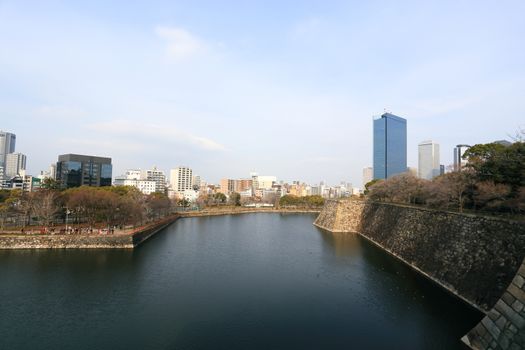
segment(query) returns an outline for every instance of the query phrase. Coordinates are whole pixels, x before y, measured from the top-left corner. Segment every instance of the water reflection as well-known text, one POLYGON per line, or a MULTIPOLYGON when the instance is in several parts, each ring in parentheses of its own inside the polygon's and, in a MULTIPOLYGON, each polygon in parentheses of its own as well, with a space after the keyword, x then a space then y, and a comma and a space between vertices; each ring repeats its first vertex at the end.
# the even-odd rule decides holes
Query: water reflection
POLYGON ((361 247, 362 241, 357 234, 353 233, 334 233, 324 230, 320 228, 317 228, 324 242, 334 249, 335 255, 339 257, 352 256, 356 256, 361 254, 361 247))
POLYGON ((311 226, 316 215, 282 215, 266 213, 206 218, 181 219, 136 250, 72 250, 0 251, 0 300, 9 301, 0 304, 0 349, 55 348, 94 349, 216 349, 459 349, 461 333, 470 326, 471 310, 427 282, 401 263, 355 234, 333 234, 311 226))
POLYGON ((332 233, 318 228, 319 234, 335 256, 339 258, 351 257, 351 263, 343 258, 344 263, 350 271, 350 276, 354 285, 360 284, 360 297, 356 302, 366 305, 367 312, 376 315, 382 315, 383 336, 390 338, 392 342, 406 348, 423 348, 463 349, 459 339, 482 318, 482 314, 462 302, 396 258, 361 236, 353 233, 332 233), (446 324, 451 326, 449 338, 440 337, 438 324, 446 324), (412 335, 399 335, 411 329, 412 335), (384 322, 390 325, 384 328, 384 322))

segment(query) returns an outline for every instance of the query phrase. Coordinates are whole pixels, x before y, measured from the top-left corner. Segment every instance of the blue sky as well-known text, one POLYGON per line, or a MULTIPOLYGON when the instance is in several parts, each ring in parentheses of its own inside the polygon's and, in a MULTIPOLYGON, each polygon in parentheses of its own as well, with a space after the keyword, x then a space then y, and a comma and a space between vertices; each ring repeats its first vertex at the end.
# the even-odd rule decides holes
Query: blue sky
POLYGON ((68 1, 0 1, 0 129, 17 133, 17 150, 28 155, 28 170, 35 175, 64 153, 90 154, 113 157, 114 176, 129 168, 148 168, 155 165, 164 170, 186 164, 208 181, 216 182, 223 177, 246 177, 251 170, 288 180, 336 183, 343 180, 361 185, 362 168, 372 164, 372 116, 387 110, 408 120, 408 165, 417 167, 417 143, 431 138, 441 144, 441 162, 446 165, 452 163, 452 148, 459 143, 473 144, 505 139, 525 124, 522 105, 525 98, 525 1, 162 1, 68 1))

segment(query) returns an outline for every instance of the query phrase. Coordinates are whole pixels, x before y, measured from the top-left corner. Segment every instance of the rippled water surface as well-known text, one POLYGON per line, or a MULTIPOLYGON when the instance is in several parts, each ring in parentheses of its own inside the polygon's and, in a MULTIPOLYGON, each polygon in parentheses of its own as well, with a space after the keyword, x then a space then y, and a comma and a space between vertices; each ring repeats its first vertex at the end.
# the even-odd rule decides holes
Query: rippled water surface
POLYGON ((326 233, 312 226, 315 216, 307 214, 278 214, 262 213, 230 216, 181 219, 134 251, 78 250, 0 251, 0 349, 464 349, 459 340, 482 316, 418 275, 396 260, 358 236, 326 233))

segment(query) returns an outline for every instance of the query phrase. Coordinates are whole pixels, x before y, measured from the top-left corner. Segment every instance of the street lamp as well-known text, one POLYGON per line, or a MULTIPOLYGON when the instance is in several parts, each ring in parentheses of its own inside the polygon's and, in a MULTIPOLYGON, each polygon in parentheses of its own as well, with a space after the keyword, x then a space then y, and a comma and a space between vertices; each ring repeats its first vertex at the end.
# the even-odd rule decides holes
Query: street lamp
POLYGON ((66 234, 68 231, 68 219, 70 212, 70 211, 66 205, 66 234))

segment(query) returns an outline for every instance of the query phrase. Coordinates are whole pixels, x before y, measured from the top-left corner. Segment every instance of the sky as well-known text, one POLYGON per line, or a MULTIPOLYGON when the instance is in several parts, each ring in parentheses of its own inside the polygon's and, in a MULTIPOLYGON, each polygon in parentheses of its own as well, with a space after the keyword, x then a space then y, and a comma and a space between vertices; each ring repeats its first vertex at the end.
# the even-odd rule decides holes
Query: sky
POLYGON ((277 176, 279 180, 336 184, 343 180, 361 186, 363 167, 372 166, 372 119, 386 110, 407 119, 408 139, 408 166, 417 167, 417 143, 431 139, 441 144, 441 164, 451 165, 455 144, 475 144, 507 139, 525 125, 523 106, 525 99, 525 1, 305 1, 131 1, 46 1, 0 0, 0 129, 17 134, 16 152, 26 153, 28 172, 35 175, 57 160, 59 154, 74 153, 112 157, 114 177, 128 169, 157 167, 166 171, 183 164, 212 184, 223 178, 247 178, 250 172, 277 176))

